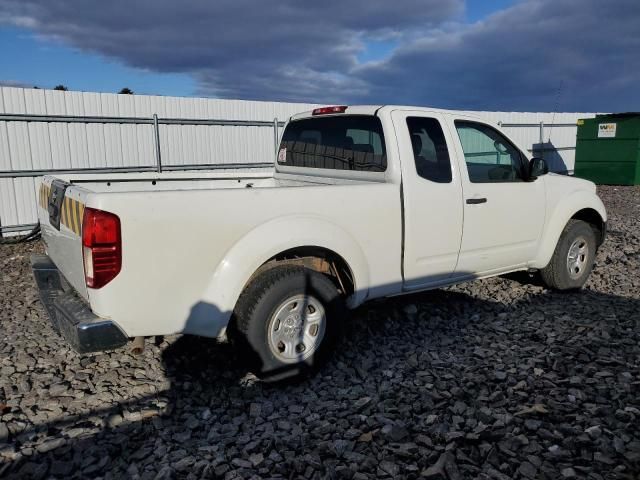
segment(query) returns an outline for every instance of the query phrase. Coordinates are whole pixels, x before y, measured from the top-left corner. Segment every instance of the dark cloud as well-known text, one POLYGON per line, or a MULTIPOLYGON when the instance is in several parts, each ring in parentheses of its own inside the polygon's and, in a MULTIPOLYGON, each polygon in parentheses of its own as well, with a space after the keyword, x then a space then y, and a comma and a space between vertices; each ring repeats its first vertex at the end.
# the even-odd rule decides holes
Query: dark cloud
POLYGON ((302 99, 322 93, 324 85, 332 89, 325 97, 341 90, 345 83, 341 77, 356 67, 356 57, 367 37, 405 34, 435 25, 463 11, 463 0, 403 0, 392 2, 385 0, 324 0, 320 2, 285 0, 274 2, 247 0, 112 0, 87 4, 86 0, 3 0, 0 4, 0 21, 25 26, 41 34, 51 36, 78 48, 116 58, 130 65, 165 72, 185 72, 193 74, 201 83, 203 92, 214 95, 250 98, 302 99))
POLYGON ((82 49, 115 58, 130 65, 162 72, 187 72, 198 80, 200 94, 233 98, 325 102, 409 103, 471 109, 552 110, 559 103, 560 110, 605 111, 640 109, 638 82, 640 70, 640 0, 522 0, 513 7, 470 26, 457 23, 463 8, 463 0, 327 0, 323 2, 223 0, 209 1, 121 0, 87 3, 83 0, 3 0, 0 4, 0 22, 16 24, 82 49), (387 59, 362 65, 357 59, 368 39, 390 38, 399 48, 387 59))
POLYGON ((475 109, 549 111, 558 108, 565 111, 627 111, 640 109, 640 0, 539 0, 523 2, 480 23, 448 32, 428 35, 400 48, 391 59, 383 63, 356 68, 354 74, 357 78, 366 79, 370 86, 367 96, 378 98, 385 102, 417 103, 456 108, 475 109))

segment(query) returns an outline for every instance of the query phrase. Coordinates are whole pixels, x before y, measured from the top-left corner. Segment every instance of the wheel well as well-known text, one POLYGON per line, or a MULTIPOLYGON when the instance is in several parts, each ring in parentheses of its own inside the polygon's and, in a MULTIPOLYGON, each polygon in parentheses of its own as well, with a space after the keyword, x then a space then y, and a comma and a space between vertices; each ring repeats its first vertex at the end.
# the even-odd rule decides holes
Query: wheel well
POLYGON ((599 213, 596 210, 588 208, 578 211, 570 218, 583 221, 589 224, 593 230, 597 240, 598 246, 601 245, 604 240, 605 230, 605 225, 603 220, 599 213))
POLYGON ((257 275, 267 269, 278 265, 287 264, 301 265, 305 267, 327 275, 333 280, 337 287, 345 296, 349 296, 355 292, 355 283, 352 271, 347 263, 340 255, 326 248, 314 246, 303 246, 284 251, 272 257, 268 260, 252 275, 252 279, 257 275))

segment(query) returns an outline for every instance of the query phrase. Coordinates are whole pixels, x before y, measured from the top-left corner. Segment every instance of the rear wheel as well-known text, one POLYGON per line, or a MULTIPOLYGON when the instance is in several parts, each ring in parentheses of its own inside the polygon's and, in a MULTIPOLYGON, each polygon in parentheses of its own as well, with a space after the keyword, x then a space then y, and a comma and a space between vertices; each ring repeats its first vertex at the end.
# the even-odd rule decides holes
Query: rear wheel
POLYGON ((343 298, 331 279, 322 274, 299 266, 284 265, 271 268, 258 275, 243 291, 234 311, 234 321, 230 330, 231 337, 241 349, 242 356, 248 363, 251 371, 264 380, 274 381, 299 375, 319 366, 327 357, 336 338, 344 312, 343 298))
POLYGON ((593 266, 596 252, 596 238, 593 230, 589 224, 580 220, 570 220, 561 235, 550 262, 541 272, 542 279, 548 287, 560 290, 566 290, 579 289, 585 284, 593 266))

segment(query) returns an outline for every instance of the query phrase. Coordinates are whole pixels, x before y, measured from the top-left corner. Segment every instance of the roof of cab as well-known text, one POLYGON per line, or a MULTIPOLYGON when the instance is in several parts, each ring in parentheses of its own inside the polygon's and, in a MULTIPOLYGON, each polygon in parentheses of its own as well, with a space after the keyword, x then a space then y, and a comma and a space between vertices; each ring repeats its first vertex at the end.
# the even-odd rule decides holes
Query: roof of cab
MULTIPOLYGON (((466 112, 451 110, 441 109, 430 107, 409 106, 397 105, 349 105, 343 113, 322 114, 321 116, 338 116, 347 114, 356 115, 375 115, 379 110, 383 109, 388 111, 397 110, 405 110, 429 112, 442 113, 454 113, 463 116, 471 117, 474 115, 470 115, 466 112)), ((313 110, 309 110, 291 116, 290 121, 313 117, 313 110)))
MULTIPOLYGON (((339 115, 351 114, 360 115, 374 115, 378 109, 382 107, 382 105, 349 105, 344 113, 326 114, 322 114, 322 116, 339 115)), ((296 120, 313 116, 314 109, 299 113, 291 116, 290 120, 296 120)))

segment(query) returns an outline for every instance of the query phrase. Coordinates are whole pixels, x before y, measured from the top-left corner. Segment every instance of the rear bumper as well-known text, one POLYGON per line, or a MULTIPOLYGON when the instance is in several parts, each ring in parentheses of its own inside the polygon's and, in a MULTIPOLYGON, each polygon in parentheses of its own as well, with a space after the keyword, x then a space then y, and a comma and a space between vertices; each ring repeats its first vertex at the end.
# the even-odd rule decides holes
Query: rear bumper
POLYGON ((97 316, 93 313, 87 304, 75 294, 55 265, 47 255, 31 255, 32 269, 43 305, 55 330, 64 337, 71 346, 79 353, 87 353, 115 349, 123 346, 128 342, 128 338, 114 322, 97 316))

